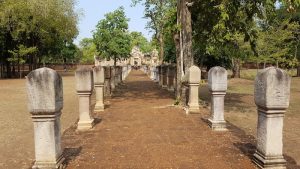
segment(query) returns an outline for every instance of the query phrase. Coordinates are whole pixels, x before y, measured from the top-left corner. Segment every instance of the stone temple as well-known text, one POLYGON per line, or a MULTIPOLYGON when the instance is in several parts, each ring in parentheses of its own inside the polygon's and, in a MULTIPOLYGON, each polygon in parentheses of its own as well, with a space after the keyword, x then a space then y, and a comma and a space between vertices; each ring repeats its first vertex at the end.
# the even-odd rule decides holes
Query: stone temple
MULTIPOLYGON (((136 66, 148 65, 149 66, 155 66, 159 64, 158 58, 158 54, 157 50, 153 50, 152 52, 148 53, 143 53, 138 46, 134 46, 130 54, 130 57, 126 59, 117 61, 117 66, 127 65, 136 66)), ((98 56, 94 56, 95 60, 95 66, 112 66, 114 65, 114 61, 113 59, 109 60, 104 59, 98 56)))

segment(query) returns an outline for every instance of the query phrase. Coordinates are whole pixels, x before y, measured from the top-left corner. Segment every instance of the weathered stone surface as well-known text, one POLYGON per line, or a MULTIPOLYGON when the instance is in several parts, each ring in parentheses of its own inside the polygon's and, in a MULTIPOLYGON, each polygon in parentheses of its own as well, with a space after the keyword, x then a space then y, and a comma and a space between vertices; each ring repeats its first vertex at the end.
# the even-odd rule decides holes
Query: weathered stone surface
POLYGON ((187 74, 188 78, 189 76, 188 82, 189 80, 189 102, 188 104, 189 108, 189 112, 192 113, 199 113, 199 91, 199 85, 201 78, 201 73, 200 69, 196 66, 192 66, 189 68, 189 72, 187 74))
POLYGON ((28 106, 29 112, 33 114, 53 114, 56 112, 60 111, 63 107, 63 97, 62 80, 58 73, 51 69, 47 68, 40 68, 29 73, 26 79, 27 79, 27 90, 29 103, 28 106))
POLYGON ((28 106, 29 110, 32 114, 32 118, 34 126, 35 153, 35 162, 32 168, 57 168, 61 167, 64 160, 61 149, 61 131, 60 122, 61 110, 63 107, 63 91, 62 80, 60 76, 54 70, 47 68, 41 68, 31 72, 27 77, 27 92, 29 100, 28 106))
POLYGON ((211 93, 211 116, 208 120, 210 126, 213 130, 218 131, 222 131, 227 130, 226 127, 226 122, 224 119, 224 98, 226 93, 227 87, 227 73, 226 69, 218 66, 210 69, 208 75, 208 83, 209 89, 211 93))
POLYGON ((104 95, 107 97, 111 97, 112 94, 111 85, 110 86, 111 82, 110 83, 111 79, 111 70, 109 66, 105 66, 104 69, 105 76, 104 89, 104 95))
POLYGON ((111 72, 111 76, 110 80, 111 84, 110 83, 111 87, 111 89, 113 92, 116 86, 116 79, 115 78, 116 74, 116 70, 114 66, 112 66, 111 68, 110 66, 111 72))
POLYGON ((219 92, 226 91, 227 89, 227 73, 226 69, 222 67, 217 66, 210 69, 208 75, 208 82, 209 90, 215 92, 219 92))
POLYGON ((99 111, 104 111, 104 83, 105 79, 104 75, 104 71, 103 67, 98 66, 93 69, 94 82, 94 86, 96 94, 96 103, 94 111, 98 112, 99 111))
POLYGON ((90 109, 91 101, 91 96, 93 88, 93 74, 91 69, 83 68, 76 70, 75 76, 76 80, 76 85, 77 93, 79 97, 79 120, 77 129, 80 130, 86 130, 92 128, 94 124, 94 120, 91 116, 91 107, 90 109))
POLYGON ((269 67, 264 70, 257 75, 255 81, 255 102, 257 106, 266 108, 270 109, 274 109, 278 108, 281 109, 285 109, 289 106, 290 86, 290 78, 283 70, 272 67, 269 67))
POLYGON ((290 84, 291 80, 287 73, 280 69, 273 67, 269 67, 258 73, 255 80, 255 90, 254 94, 255 102, 258 108, 257 138, 257 142, 256 151, 254 155, 253 161, 259 168, 263 168, 282 169, 286 168, 286 162, 283 157, 283 120, 284 114, 289 105, 290 89, 290 84))
POLYGON ((96 66, 93 70, 94 83, 95 85, 100 84, 104 84, 105 77, 104 74, 104 68, 100 66, 96 66))
POLYGON ((199 84, 201 80, 201 73, 200 69, 196 66, 192 66, 189 68, 189 72, 187 73, 189 82, 191 84, 199 84))
POLYGON ((76 88, 77 92, 91 92, 93 89, 93 78, 92 69, 88 68, 80 68, 76 70, 75 74, 76 84, 76 88))

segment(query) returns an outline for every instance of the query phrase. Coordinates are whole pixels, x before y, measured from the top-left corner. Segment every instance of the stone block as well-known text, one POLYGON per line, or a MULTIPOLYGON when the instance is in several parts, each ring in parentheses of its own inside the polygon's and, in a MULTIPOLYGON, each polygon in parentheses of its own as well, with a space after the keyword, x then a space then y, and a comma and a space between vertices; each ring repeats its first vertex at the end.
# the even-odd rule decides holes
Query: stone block
POLYGON ((226 93, 227 87, 227 73, 226 69, 222 67, 217 66, 210 69, 208 75, 208 86, 210 91, 215 92, 220 92, 225 91, 226 93))
POLYGON ((93 78, 92 69, 90 68, 80 68, 76 70, 75 74, 76 84, 76 88, 77 92, 91 92, 93 89, 93 78))
POLYGON ((100 66, 96 66, 93 70, 94 83, 95 85, 100 84, 104 84, 105 77, 104 72, 104 68, 100 66))
POLYGON ((103 67, 98 66, 93 69, 94 82, 94 86, 96 94, 96 103, 94 111, 98 112, 100 111, 104 111, 104 83, 105 79, 104 75, 104 71, 103 67))
POLYGON ((274 67, 270 67, 263 70, 257 74, 255 81, 255 89, 254 93, 255 103, 257 106, 258 113, 257 134, 257 140, 256 151, 254 155, 253 161, 259 168, 286 169, 286 162, 283 156, 283 120, 284 114, 289 105, 290 89, 290 85, 291 79, 288 74, 284 71, 280 69, 274 67))
POLYGON ((63 107, 63 97, 62 80, 60 76, 53 70, 48 68, 42 68, 35 70, 28 74, 27 77, 27 90, 29 103, 28 106, 29 112, 33 114, 53 114, 56 112, 60 111, 63 107))
POLYGON ((80 130, 87 130, 93 127, 94 123, 94 119, 91 116, 91 96, 93 88, 93 74, 91 69, 83 68, 76 70, 75 74, 76 84, 77 93, 79 97, 79 119, 77 129, 80 130))
POLYGON ((209 89, 211 93, 211 116, 208 120, 208 122, 212 130, 219 131, 226 131, 226 122, 224 119, 224 98, 226 94, 227 86, 227 73, 226 69, 218 66, 210 69, 208 75, 208 83, 209 89))
POLYGON ((29 111, 32 115, 32 119, 34 127, 35 155, 35 162, 32 168, 36 169, 39 168, 51 168, 55 169, 63 166, 64 158, 62 155, 61 144, 61 132, 60 121, 61 111, 63 107, 63 92, 62 79, 57 72, 51 69, 47 68, 41 68, 30 72, 26 78, 27 91, 28 101, 29 99, 28 105, 29 111))
POLYGON ((192 113, 199 113, 199 85, 201 78, 201 73, 200 69, 196 66, 191 66, 187 75, 188 76, 189 88, 189 104, 188 102, 189 112, 192 113))
POLYGON ((255 103, 258 107, 262 107, 270 109, 285 109, 289 106, 290 90, 290 77, 283 70, 275 68, 276 67, 270 67, 258 73, 255 80, 255 88, 254 92, 255 98, 255 103))

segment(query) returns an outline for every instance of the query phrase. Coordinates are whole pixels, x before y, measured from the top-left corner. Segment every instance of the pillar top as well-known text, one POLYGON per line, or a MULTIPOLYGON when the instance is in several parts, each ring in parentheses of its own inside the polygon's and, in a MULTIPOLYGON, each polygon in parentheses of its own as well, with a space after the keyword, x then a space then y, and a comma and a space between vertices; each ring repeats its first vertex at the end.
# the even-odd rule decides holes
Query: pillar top
POLYGON ((93 90, 93 75, 92 70, 93 69, 84 67, 85 68, 80 68, 76 70, 75 74, 76 84, 76 88, 77 92, 89 92, 93 90))
POLYGON ((215 92, 226 92, 227 88, 227 72, 225 68, 218 66, 211 68, 208 73, 208 86, 210 91, 215 92))
POLYGON ((258 73, 255 79, 255 85, 254 94, 255 104, 259 107, 267 109, 287 109, 289 105, 290 91, 290 85, 291 79, 287 73, 283 70, 278 68, 273 67, 269 67, 269 68, 264 69, 258 73))
POLYGON ((49 68, 44 67, 44 68, 37 69, 32 71, 28 74, 26 78, 27 91, 28 101, 29 99, 28 106, 29 112, 34 115, 51 115, 61 111, 63 107, 63 90, 62 79, 60 75, 55 71, 49 68))
POLYGON ((191 66, 189 69, 189 72, 187 73, 188 77, 189 83, 198 83, 196 84, 200 83, 201 77, 201 72, 199 67, 195 66, 191 66))
POLYGON ((105 77, 104 76, 104 68, 100 66, 96 66, 95 68, 94 66, 93 73, 94 83, 95 85, 104 84, 105 77))

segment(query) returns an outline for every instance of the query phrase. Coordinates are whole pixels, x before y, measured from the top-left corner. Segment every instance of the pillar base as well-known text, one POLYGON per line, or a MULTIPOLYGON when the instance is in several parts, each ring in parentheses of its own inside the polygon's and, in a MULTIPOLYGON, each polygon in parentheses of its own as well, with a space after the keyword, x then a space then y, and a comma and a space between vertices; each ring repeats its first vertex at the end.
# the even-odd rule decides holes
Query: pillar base
POLYGON ((34 166, 33 164, 32 169, 62 169, 66 167, 63 163, 64 163, 65 159, 62 154, 56 161, 35 161, 34 166))
POLYGON ((79 121, 78 123, 77 130, 89 130, 89 129, 93 128, 94 124, 94 119, 89 120, 91 121, 79 121))
POLYGON ((284 156, 265 156, 260 153, 261 152, 256 151, 252 160, 258 167, 258 168, 263 169, 286 169, 286 160, 282 157, 284 156))
POLYGON ((211 119, 208 119, 208 124, 213 131, 227 131, 228 129, 226 127, 226 121, 215 121, 211 119))
POLYGON ((94 110, 96 112, 100 112, 104 111, 105 107, 104 104, 96 104, 94 110))
POLYGON ((188 108, 188 112, 192 114, 199 114, 200 112, 200 110, 199 106, 189 106, 188 108))

